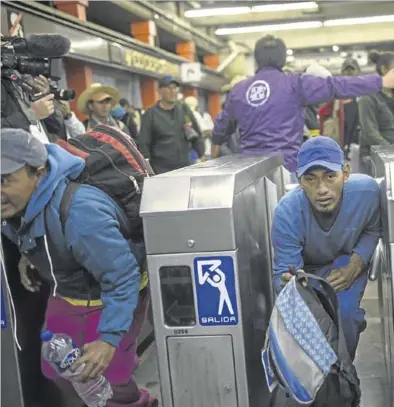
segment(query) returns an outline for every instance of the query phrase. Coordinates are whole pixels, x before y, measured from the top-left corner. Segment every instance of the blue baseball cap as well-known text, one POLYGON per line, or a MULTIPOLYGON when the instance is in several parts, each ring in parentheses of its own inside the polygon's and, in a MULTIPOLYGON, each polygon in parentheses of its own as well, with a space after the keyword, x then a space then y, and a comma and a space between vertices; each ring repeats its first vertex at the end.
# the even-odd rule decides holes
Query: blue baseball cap
POLYGON ((313 167, 322 167, 335 172, 340 171, 345 163, 344 154, 338 143, 329 137, 321 136, 316 136, 303 143, 299 151, 297 161, 297 175, 300 177, 313 167))
POLYGON ((172 76, 166 76, 160 79, 159 78, 158 84, 159 88, 166 87, 167 87, 171 84, 174 84, 178 86, 180 85, 178 81, 172 76))

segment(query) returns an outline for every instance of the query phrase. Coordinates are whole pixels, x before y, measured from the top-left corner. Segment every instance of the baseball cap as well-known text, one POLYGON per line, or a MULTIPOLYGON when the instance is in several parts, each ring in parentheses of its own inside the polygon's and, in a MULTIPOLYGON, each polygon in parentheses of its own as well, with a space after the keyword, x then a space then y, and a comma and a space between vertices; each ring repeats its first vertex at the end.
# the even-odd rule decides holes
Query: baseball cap
POLYGON ((322 167, 334 172, 340 171, 344 164, 344 154, 338 143, 329 137, 321 136, 317 136, 310 139, 303 144, 302 145, 299 151, 297 161, 297 175, 300 177, 313 167, 322 167))
POLYGON ((356 70, 360 70, 360 68, 359 64, 357 60, 352 58, 349 58, 345 60, 342 66, 342 71, 349 67, 352 68, 356 70))
POLYGON ((7 175, 17 171, 27 165, 38 167, 43 166, 47 163, 48 155, 45 145, 38 139, 23 129, 13 129, 9 128, 1 130, 0 141, 1 139, 1 175, 7 175))
POLYGON ((178 81, 172 76, 168 76, 161 78, 158 82, 159 88, 166 87, 173 83, 174 85, 175 83, 178 87, 180 85, 178 81))

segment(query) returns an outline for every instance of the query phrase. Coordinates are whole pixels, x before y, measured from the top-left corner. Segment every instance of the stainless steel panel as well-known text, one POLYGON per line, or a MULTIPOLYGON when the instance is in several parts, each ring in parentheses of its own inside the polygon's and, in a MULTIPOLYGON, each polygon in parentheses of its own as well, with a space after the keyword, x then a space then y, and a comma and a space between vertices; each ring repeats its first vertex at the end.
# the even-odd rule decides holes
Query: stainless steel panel
POLYGON ((147 249, 147 254, 200 252, 211 251, 213 246, 218 251, 231 249, 235 249, 234 229, 231 219, 231 208, 225 210, 213 209, 206 213, 202 211, 187 212, 183 217, 181 213, 170 213, 165 217, 149 217, 144 219, 144 227, 145 241, 147 249), (216 234, 220 231, 220 239, 216 234), (190 225, 190 227, 185 227, 185 225, 190 225))
POLYGON ((386 269, 386 273, 384 273, 383 280, 384 314, 384 320, 385 334, 384 343, 386 355, 386 362, 388 374, 389 384, 391 391, 390 398, 391 396, 391 405, 394 405, 394 289, 393 285, 394 257, 393 255, 394 251, 394 244, 390 244, 390 253, 391 261, 390 268, 386 269))
POLYGON ((291 176, 289 171, 287 170, 282 166, 276 168, 272 171, 267 174, 267 178, 275 184, 277 189, 278 199, 280 199, 284 196, 287 191, 286 186, 290 184, 291 182, 291 176))
MULTIPOLYGON (((262 157, 248 157, 235 156, 221 158, 150 178, 145 181, 140 213, 144 220, 144 228, 147 254, 210 251, 214 246, 216 251, 227 250, 232 250, 236 248, 235 240, 233 215, 234 196, 246 189, 258 179, 280 167, 282 160, 282 156, 262 157), (185 229, 185 224, 191 225, 185 229)), ((259 201, 265 200, 261 196, 259 201)))
POLYGON ((8 35, 8 31, 9 29, 8 25, 7 8, 3 7, 1 7, 1 33, 4 35, 8 35))
POLYGON ((4 296, 3 299, 5 307, 5 325, 3 328, 3 322, 2 320, 1 337, 1 401, 0 405, 6 407, 24 407, 24 403, 19 368, 18 356, 13 334, 13 322, 11 316, 12 312, 8 295, 4 281, 3 274, 4 270, 2 268, 1 285, 1 289, 4 296))
POLYGON ((394 242, 394 147, 386 147, 384 148, 373 148, 372 158, 372 162, 374 166, 377 177, 385 179, 381 184, 381 197, 382 225, 383 241, 386 246, 391 242, 394 242))
POLYGON ((238 407, 235 379, 235 370, 233 352, 233 345, 231 336, 201 336, 184 338, 176 337, 170 337, 167 341, 173 403, 173 407, 238 407))
POLYGON ((379 276, 379 301, 381 316, 384 349, 387 375, 390 393, 390 406, 394 405, 394 283, 393 279, 394 267, 394 182, 394 147, 374 147, 372 154, 372 161, 375 172, 378 177, 383 177, 384 181, 380 184, 381 192, 381 210, 382 240, 383 244, 381 249, 381 272, 379 276))
POLYGON ((242 325, 245 347, 245 357, 250 396, 251 400, 250 405, 254 406, 261 398, 261 393, 266 391, 264 373, 262 367, 260 353, 265 341, 265 334, 273 304, 273 292, 271 278, 272 250, 269 226, 272 219, 272 211, 277 202, 277 193, 276 186, 264 176, 246 188, 235 196, 233 213, 236 236, 238 275, 240 298, 242 306, 242 325))
MULTIPOLYGON (((204 377, 185 371, 180 384, 179 396, 173 400, 169 390, 179 379, 180 372, 171 367, 167 338, 177 336, 177 344, 197 336, 230 337, 233 344, 234 375, 238 398, 237 407, 268 407, 270 399, 266 385, 260 354, 273 304, 272 271, 272 250, 270 231, 273 211, 284 188, 284 174, 278 171, 283 157, 247 157, 236 156, 223 158, 164 174, 146 180, 142 199, 141 214, 143 218, 152 298, 152 305, 162 393, 163 407, 201 405, 200 398, 190 388, 195 386, 195 381, 205 381, 204 377), (195 280, 194 259, 204 257, 211 259, 227 257, 232 257, 234 267, 235 293, 238 310, 238 322, 234 325, 207 324, 200 322, 198 294, 202 284, 195 280), (174 324, 173 319, 174 308, 177 313, 189 313, 191 318, 178 317, 174 324), (173 271, 172 278, 162 278, 164 269, 173 271), (195 297, 188 303, 179 293, 186 293, 188 298, 195 297), (190 269, 190 276, 184 275, 190 269), (278 187, 272 180, 278 181, 278 187)), ((208 404, 222 406, 222 399, 211 396, 208 404)), ((207 294, 208 301, 219 302, 215 289, 215 294, 207 294)), ((187 347, 179 349, 179 353, 189 351, 187 347)), ((215 316, 218 311, 213 311, 207 315, 215 316)), ((202 353, 196 344, 196 354, 202 353)), ((229 402, 222 407, 234 405, 229 402)), ((189 341, 191 349, 194 342, 189 341)))
MULTIPOLYGON (((150 255, 148 257, 148 267, 150 283, 154 328, 157 347, 163 407, 173 407, 169 391, 171 387, 167 349, 167 338, 176 335, 182 337, 205 336, 213 336, 226 334, 231 336, 234 343, 233 355, 237 369, 237 389, 240 400, 248 400, 248 388, 245 378, 247 378, 245 356, 245 351, 252 351, 244 345, 243 324, 249 326, 253 323, 251 311, 245 315, 243 309, 243 303, 238 302, 238 307, 240 323, 234 326, 201 326, 197 324, 193 326, 171 327, 165 324, 164 311, 162 308, 163 299, 160 284, 160 276, 159 271, 162 266, 189 266, 193 271, 193 262, 195 257, 200 257, 209 256, 213 257, 224 256, 229 256, 233 257, 235 269, 239 269, 237 254, 235 251, 219 252, 211 252, 193 253, 150 255)), ((197 311, 196 294, 196 283, 193 276, 193 288, 195 304, 194 306, 197 311)), ((247 275, 243 279, 236 275, 238 285, 241 281, 247 281, 247 275)), ((237 285, 236 290, 237 298, 240 298, 240 292, 237 285)), ((249 407, 245 403, 242 407, 249 407)), ((260 382, 260 387, 263 382, 260 382)))

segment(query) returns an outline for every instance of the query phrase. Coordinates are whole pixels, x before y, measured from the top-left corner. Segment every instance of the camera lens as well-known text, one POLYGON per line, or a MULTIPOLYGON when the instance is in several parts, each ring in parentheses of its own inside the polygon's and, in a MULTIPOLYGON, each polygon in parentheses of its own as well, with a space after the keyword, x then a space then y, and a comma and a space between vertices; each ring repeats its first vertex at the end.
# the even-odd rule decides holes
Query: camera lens
POLYGON ((41 60, 28 58, 20 57, 17 69, 21 74, 29 74, 33 76, 37 76, 42 75, 48 77, 50 73, 50 65, 49 61, 40 59, 41 60))

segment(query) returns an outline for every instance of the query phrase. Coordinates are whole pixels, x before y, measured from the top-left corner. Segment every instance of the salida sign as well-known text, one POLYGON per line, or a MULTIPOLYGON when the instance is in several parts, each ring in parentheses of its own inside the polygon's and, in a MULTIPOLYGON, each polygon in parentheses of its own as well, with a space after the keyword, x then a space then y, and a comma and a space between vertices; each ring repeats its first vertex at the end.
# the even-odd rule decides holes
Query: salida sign
POLYGON ((232 257, 228 256, 222 256, 220 257, 201 257, 194 259, 194 266, 197 296, 199 323, 204 326, 231 325, 238 325, 238 311, 236 293, 234 269, 234 263, 232 257))

